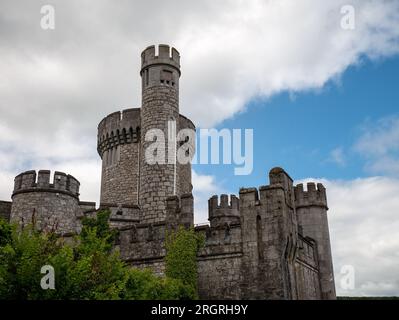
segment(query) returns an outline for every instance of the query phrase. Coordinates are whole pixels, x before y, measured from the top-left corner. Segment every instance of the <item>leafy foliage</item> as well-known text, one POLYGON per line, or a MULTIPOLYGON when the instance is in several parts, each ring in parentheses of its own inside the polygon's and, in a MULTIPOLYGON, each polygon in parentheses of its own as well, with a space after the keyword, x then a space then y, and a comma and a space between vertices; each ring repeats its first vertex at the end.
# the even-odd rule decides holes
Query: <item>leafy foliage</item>
POLYGON ((192 228, 188 230, 182 227, 181 226, 178 230, 167 235, 166 247, 167 251, 166 260, 166 276, 171 278, 180 280, 191 289, 191 294, 195 295, 197 291, 197 283, 198 279, 197 268, 197 255, 198 251, 202 246, 204 242, 204 238, 196 233, 192 228))
POLYGON ((27 226, 22 231, 4 221, 0 221, 0 299, 191 299, 197 296, 184 277, 175 272, 170 273, 180 277, 158 277, 149 270, 141 270, 129 267, 120 258, 118 252, 113 249, 114 240, 117 235, 116 231, 110 229, 108 223, 109 211, 98 212, 96 219, 84 219, 82 232, 72 240, 68 242, 56 236, 54 232, 44 233, 36 231, 32 226, 27 226), (40 281, 43 276, 40 272, 43 265, 51 265, 55 272, 55 289, 43 290, 40 285, 40 281))
POLYGON ((11 242, 12 238, 12 226, 2 219, 0 217, 0 246, 3 246, 11 242))

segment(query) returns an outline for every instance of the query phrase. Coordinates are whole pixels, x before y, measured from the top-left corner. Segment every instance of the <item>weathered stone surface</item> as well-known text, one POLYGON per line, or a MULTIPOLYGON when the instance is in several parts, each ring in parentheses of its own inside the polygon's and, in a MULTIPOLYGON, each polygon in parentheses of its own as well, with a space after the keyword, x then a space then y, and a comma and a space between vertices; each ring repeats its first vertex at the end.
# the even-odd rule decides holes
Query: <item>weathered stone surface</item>
POLYGON ((12 203, 9 201, 0 201, 0 218, 6 220, 4 221, 9 221, 10 219, 11 211, 11 207, 12 203))
MULTIPOLYGON (((325 187, 309 183, 305 192, 302 185, 295 186, 289 176, 282 168, 273 168, 269 174, 269 185, 253 188, 240 189, 239 196, 231 195, 212 196, 209 200, 209 225, 196 226, 195 231, 205 236, 205 245, 198 254, 198 285, 200 297, 206 299, 335 299, 335 292, 327 214, 327 203, 325 187)), ((146 162, 144 157, 146 149, 152 141, 145 141, 145 134, 152 129, 160 129, 165 135, 165 148, 168 143, 168 121, 176 119, 176 131, 196 128, 190 120, 179 114, 179 95, 180 57, 177 51, 161 44, 157 57, 153 45, 142 52, 142 108, 114 112, 103 119, 98 126, 98 152, 102 160, 101 199, 99 209, 109 208, 111 212, 110 225, 120 231, 115 246, 120 252, 123 259, 131 265, 140 268, 150 268, 160 275, 165 273, 165 239, 168 231, 175 230, 179 225, 193 227, 194 213, 191 178, 191 164, 151 164, 146 162)), ((38 229, 55 228, 57 232, 65 236, 79 232, 81 228, 80 219, 85 216, 96 216, 96 203, 79 201, 79 182, 71 176, 56 171, 54 181, 50 183, 50 171, 41 170, 37 175, 35 171, 28 171, 16 176, 12 203, 0 201, 0 216, 23 225, 34 220, 38 229)), ((176 148, 187 147, 184 151, 193 156, 194 140, 185 133, 176 139, 176 148)), ((166 149, 165 160, 171 156, 166 149)))
POLYGON ((50 172, 46 170, 38 171, 37 180, 35 171, 28 171, 18 175, 15 179, 14 191, 12 197, 11 222, 15 222, 22 226, 33 223, 40 230, 57 230, 58 234, 66 235, 73 234, 80 231, 80 221, 81 209, 79 203, 79 182, 73 177, 61 172, 54 172, 54 182, 50 184, 50 172))

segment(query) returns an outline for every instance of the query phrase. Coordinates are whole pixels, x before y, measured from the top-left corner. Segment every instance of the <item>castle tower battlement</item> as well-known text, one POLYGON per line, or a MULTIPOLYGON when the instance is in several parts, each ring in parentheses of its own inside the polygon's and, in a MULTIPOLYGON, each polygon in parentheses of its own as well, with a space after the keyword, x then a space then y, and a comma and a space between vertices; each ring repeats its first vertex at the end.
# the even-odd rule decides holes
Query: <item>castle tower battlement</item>
POLYGON ((54 178, 53 183, 49 183, 51 174, 49 170, 40 170, 37 174, 35 170, 31 170, 22 173, 15 177, 14 184, 14 191, 12 195, 12 203, 10 221, 18 223, 21 227, 34 222, 36 228, 40 230, 53 230, 59 234, 64 235, 73 234, 80 230, 80 223, 79 218, 83 214, 79 202, 79 189, 80 185, 79 181, 72 176, 65 173, 56 171, 53 176, 54 178))
POLYGON ((326 190, 322 183, 318 183, 316 184, 310 181, 307 185, 307 191, 304 191, 304 187, 303 184, 299 184, 294 187, 296 207, 298 208, 310 206, 316 206, 323 207, 328 209, 327 204, 326 190))
POLYGON ((211 227, 216 227, 238 223, 239 223, 240 219, 239 204, 239 199, 234 195, 230 195, 230 202, 228 194, 222 194, 220 197, 220 204, 219 201, 219 197, 216 195, 212 196, 208 201, 208 205, 209 219, 211 227))
POLYGON ((71 196, 78 198, 79 194, 80 183, 77 179, 72 176, 65 173, 56 171, 53 176, 53 183, 50 183, 50 170, 40 170, 37 174, 35 170, 31 170, 22 173, 15 177, 14 181, 14 185, 13 196, 21 193, 38 192, 43 192, 64 193, 71 196))
MULTIPOLYGON (((97 151, 102 160, 101 185, 101 197, 98 209, 95 202, 80 202, 79 197, 80 183, 73 176, 57 171, 52 175, 49 170, 27 171, 15 176, 12 202, 0 200, 0 216, 22 226, 33 223, 36 229, 54 231, 59 235, 67 237, 81 232, 83 217, 94 217, 101 209, 110 209, 109 226, 119 231, 114 246, 120 250, 121 257, 127 264, 140 268, 150 268, 158 275, 165 275, 166 240, 169 233, 180 226, 192 227, 194 223, 194 201, 192 190, 191 160, 195 151, 195 126, 191 120, 181 115, 179 109, 180 53, 175 49, 163 44, 147 47, 141 54, 141 70, 142 92, 141 107, 110 113, 98 124, 97 151)), ((306 192, 302 184, 293 185, 293 179, 280 167, 274 167, 268 174, 269 184, 255 188, 241 188, 238 196, 225 194, 212 196, 208 201, 208 219, 210 223, 196 225, 194 231, 206 240, 197 257, 198 293, 201 299, 335 299, 334 278, 327 215, 327 203, 326 190, 322 184, 308 183, 306 192)))
POLYGON ((141 56, 142 60, 140 73, 142 74, 143 70, 151 65, 155 65, 159 64, 164 65, 168 65, 173 68, 180 74, 180 55, 178 51, 174 48, 170 48, 170 45, 160 44, 158 47, 158 55, 156 55, 156 49, 154 45, 148 47, 142 52, 141 56))
POLYGON ((120 145, 139 142, 140 138, 140 108, 132 108, 117 112, 111 113, 100 122, 98 126, 97 150, 101 158, 106 151, 115 148, 120 145))

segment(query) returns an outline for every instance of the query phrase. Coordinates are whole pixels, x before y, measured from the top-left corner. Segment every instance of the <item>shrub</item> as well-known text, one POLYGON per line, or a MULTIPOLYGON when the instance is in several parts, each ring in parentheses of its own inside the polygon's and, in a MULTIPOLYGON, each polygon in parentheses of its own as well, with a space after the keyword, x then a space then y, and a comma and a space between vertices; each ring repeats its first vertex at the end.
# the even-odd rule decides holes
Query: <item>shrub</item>
POLYGON ((108 223, 109 211, 98 212, 97 218, 84 218, 82 231, 71 243, 67 243, 61 238, 57 237, 53 231, 48 233, 39 232, 31 225, 20 230, 4 221, 0 221, 0 299, 112 299, 192 299, 197 297, 196 290, 196 254, 198 246, 198 240, 192 230, 188 231, 181 229, 175 234, 168 235, 168 248, 166 277, 159 277, 149 270, 141 270, 129 267, 121 260, 117 251, 112 248, 117 232, 110 229, 108 223), (50 265, 54 268, 55 276, 55 289, 42 290, 40 283, 43 276, 40 272, 43 265, 50 265), (183 241, 188 245, 183 249, 183 241))

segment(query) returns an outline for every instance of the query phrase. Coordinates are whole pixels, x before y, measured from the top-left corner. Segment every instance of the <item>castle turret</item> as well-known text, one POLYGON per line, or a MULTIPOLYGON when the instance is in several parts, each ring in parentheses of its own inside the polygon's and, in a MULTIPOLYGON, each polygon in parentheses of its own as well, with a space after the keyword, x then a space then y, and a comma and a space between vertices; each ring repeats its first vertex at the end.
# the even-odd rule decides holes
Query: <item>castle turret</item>
POLYGON ((303 235, 311 238, 315 240, 317 244, 317 249, 319 264, 319 273, 321 288, 322 299, 336 299, 332 258, 331 251, 327 212, 328 209, 327 204, 326 191, 324 187, 321 183, 317 183, 317 189, 315 183, 307 183, 307 191, 304 191, 303 184, 298 184, 295 188, 295 201, 298 223, 302 230, 303 235))
POLYGON ((231 224, 240 223, 239 203, 239 199, 235 195, 231 195, 229 200, 228 195, 222 194, 220 198, 220 204, 217 195, 215 195, 208 200, 208 205, 210 226, 213 228, 218 227, 230 226, 231 224))
POLYGON ((180 194, 180 184, 176 159, 176 154, 178 146, 176 140, 176 134, 179 130, 179 90, 180 64, 180 56, 177 50, 166 45, 159 45, 158 55, 155 54, 155 46, 148 47, 142 53, 142 67, 140 73, 142 80, 142 97, 141 120, 142 141, 140 171, 140 185, 139 194, 142 222, 157 222, 164 221, 166 217, 166 197, 180 194))
POLYGON ((78 218, 81 214, 79 202, 79 189, 80 183, 73 176, 60 172, 55 171, 54 176, 53 183, 50 183, 50 171, 46 170, 42 170, 37 173, 32 170, 19 174, 14 181, 14 190, 12 196, 12 204, 10 221, 17 223, 22 226, 33 223, 38 230, 54 230, 59 234, 66 235, 76 233, 79 228, 78 218))
POLYGON ((98 142, 97 149, 102 161, 101 194, 100 206, 107 207, 130 206, 138 204, 139 176, 140 136, 140 109, 136 108, 112 113, 103 119, 98 126, 98 142))
POLYGON ((135 215, 139 210, 139 220, 144 223, 165 222, 166 216, 166 199, 171 196, 181 197, 192 192, 191 175, 191 159, 194 155, 195 137, 195 126, 189 119, 179 114, 179 97, 180 57, 177 50, 166 45, 160 45, 157 56, 155 46, 148 47, 142 53, 142 62, 140 74, 142 78, 142 107, 115 112, 110 114, 101 121, 98 127, 98 141, 97 148, 102 161, 101 196, 100 207, 115 210, 134 208, 135 215), (181 156, 189 161, 175 161, 181 156))

